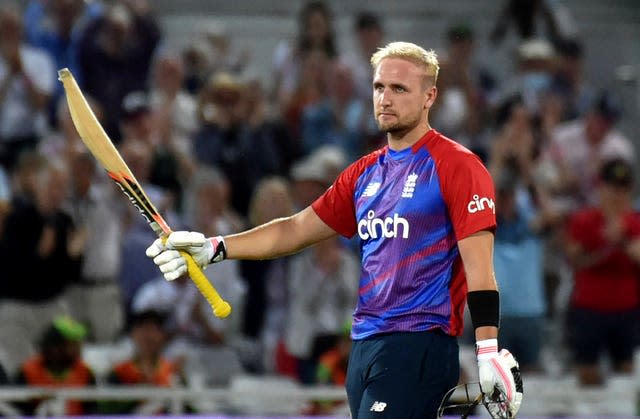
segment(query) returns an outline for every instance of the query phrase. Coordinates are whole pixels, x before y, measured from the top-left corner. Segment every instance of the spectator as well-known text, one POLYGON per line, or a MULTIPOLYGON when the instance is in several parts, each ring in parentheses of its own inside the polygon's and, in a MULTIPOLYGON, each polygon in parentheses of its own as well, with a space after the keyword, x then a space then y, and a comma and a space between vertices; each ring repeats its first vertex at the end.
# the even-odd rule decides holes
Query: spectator
POLYGON ((312 0, 305 2, 298 15, 296 39, 290 40, 282 40, 277 44, 273 57, 273 97, 282 113, 286 113, 284 110, 290 107, 291 98, 300 82, 303 71, 303 61, 307 56, 312 55, 316 52, 320 59, 330 61, 337 57, 337 47, 336 36, 333 26, 333 15, 328 5, 323 0, 312 0))
POLYGON ((5 3, 0 9, 0 164, 11 172, 19 155, 22 151, 35 148, 48 127, 46 110, 55 87, 55 70, 52 61, 47 54, 26 44, 24 37, 22 21, 18 9, 5 3))
POLYGON ((159 124, 158 120, 163 111, 153 109, 148 93, 144 91, 134 91, 126 95, 123 100, 120 124, 122 137, 120 146, 124 147, 131 143, 147 148, 150 155, 148 181, 167 195, 167 199, 171 200, 175 210, 180 208, 175 208, 180 200, 183 189, 182 184, 192 172, 195 165, 192 161, 190 150, 190 144, 186 143, 186 138, 177 136, 173 131, 172 118, 166 115, 162 118, 166 120, 159 124))
POLYGON ((555 66, 556 53, 553 44, 544 39, 532 39, 523 42, 518 45, 515 56, 515 73, 505 81, 496 98, 497 103, 501 103, 514 95, 520 95, 531 113, 537 114, 542 112, 541 102, 551 89, 555 66))
MULTIPOLYGON (((350 323, 348 323, 342 332, 336 336, 336 342, 318 356, 318 369, 317 367, 315 382, 320 385, 341 386, 345 385, 349 358, 352 345, 350 334, 350 323)), ((346 408, 346 403, 342 401, 332 401, 318 400, 312 402, 305 414, 310 415, 336 415, 346 408)))
MULTIPOLYGON (((353 90, 349 102, 349 106, 344 109, 339 108, 334 110, 338 121, 346 132, 348 142, 346 150, 349 154, 349 160, 353 160, 377 148, 384 142, 384 138, 370 112, 373 75, 371 69, 370 58, 375 51, 384 44, 385 31, 381 19, 375 14, 368 11, 360 11, 354 17, 352 33, 355 39, 355 50, 342 55, 336 68, 338 75, 350 76, 353 90), (341 65, 347 66, 344 70, 341 65)), ((340 84, 330 83, 334 89, 341 89, 340 84)))
POLYGON ((371 99, 371 94, 373 77, 371 69, 370 58, 378 49, 384 45, 385 30, 379 17, 374 13, 367 11, 360 11, 354 17, 352 29, 352 33, 355 38, 355 50, 340 57, 340 59, 351 71, 353 75, 356 96, 361 100, 368 104, 371 99))
POLYGON ((210 314, 210 307, 198 292, 198 290, 191 282, 187 274, 180 278, 170 282, 159 280, 162 278, 155 278, 141 286, 137 291, 132 302, 132 313, 130 323, 141 313, 149 311, 154 311, 162 314, 164 318, 163 327, 167 334, 167 341, 165 354, 172 354, 171 350, 174 343, 178 345, 219 345, 225 340, 221 328, 216 328, 208 318, 210 314))
POLYGON ((184 63, 185 68, 184 87, 187 92, 195 96, 206 84, 208 79, 211 75, 211 55, 208 43, 202 39, 196 39, 184 47, 181 52, 181 56, 184 63))
MULTIPOLYGON (((281 259, 271 259, 240 262, 241 274, 247 286, 247 292, 242 329, 244 335, 261 353, 247 369, 260 373, 276 373, 279 369, 277 353, 281 346, 286 326, 286 315, 289 303, 287 285, 287 277, 289 258, 285 257, 281 259)), ((275 219, 291 215, 293 211, 293 200, 290 183, 284 178, 277 176, 267 176, 258 183, 250 201, 248 218, 249 226, 253 227, 275 219)))
POLYGON ((303 154, 302 146, 298 138, 293 138, 285 120, 273 109, 273 104, 268 101, 264 91, 263 82, 256 78, 248 78, 246 82, 246 87, 244 98, 244 117, 250 130, 251 137, 259 144, 263 143, 275 148, 274 155, 269 154, 268 159, 272 160, 270 174, 283 176, 287 176, 293 162, 303 154))
MULTIPOLYGON (((129 326, 129 335, 133 344, 133 353, 130 358, 113 366, 108 374, 107 383, 111 385, 123 385, 127 386, 140 385, 163 387, 169 387, 177 385, 181 380, 177 366, 162 355, 167 339, 163 324, 164 318, 161 313, 153 311, 143 311, 135 314, 131 319, 129 326)), ((143 412, 150 414, 160 414, 168 412, 168 407, 161 402, 148 402, 148 404, 138 400, 129 401, 104 401, 99 404, 99 413, 112 414, 131 414, 143 412)))
POLYGON ((515 97, 501 107, 497 120, 498 129, 492 144, 488 167, 496 184, 498 226, 495 233, 494 262, 495 275, 501 291, 501 323, 499 333, 500 340, 516 356, 523 371, 538 371, 540 367, 540 354, 545 336, 545 319, 547 307, 545 288, 544 232, 549 224, 550 212, 545 194, 535 184, 533 172, 538 154, 537 146, 539 133, 532 117, 521 98, 515 97))
POLYGON ((317 82, 318 95, 312 95, 300 102, 299 121, 293 122, 298 126, 304 154, 308 154, 324 146, 330 145, 338 147, 346 153, 350 162, 361 156, 365 148, 368 132, 362 125, 362 120, 369 111, 356 96, 354 86, 352 73, 349 67, 338 61, 330 63, 328 71, 323 70, 324 65, 322 61, 313 60, 308 64, 312 67, 309 74, 316 74, 309 80, 301 80, 302 84, 306 86, 317 82))
POLYGON ((299 71, 296 82, 287 98, 280 106, 280 112, 292 136, 300 141, 303 154, 309 154, 310 148, 314 145, 311 139, 311 133, 320 137, 325 129, 330 129, 333 121, 331 110, 328 103, 328 94, 329 76, 326 68, 331 68, 331 62, 321 50, 312 50, 299 57, 299 71), (307 120, 312 118, 313 125, 307 120), (313 132, 310 128, 316 128, 313 132))
MULTIPOLYGON (((144 250, 140 246, 147 241, 156 237, 154 232, 145 220, 133 206, 128 205, 126 209, 124 229, 121 247, 121 264, 118 279, 121 289, 126 312, 129 313, 131 301, 138 287, 157 276, 157 271, 147 258, 141 259, 144 255, 144 250)), ((176 212, 171 210, 175 204, 171 197, 163 189, 151 184, 149 180, 151 169, 152 150, 150 144, 140 141, 130 141, 121 145, 120 151, 123 158, 149 198, 170 226, 178 226, 182 224, 176 212)))
MULTIPOLYGON (((238 337, 229 324, 225 324, 213 316, 211 307, 186 274, 174 281, 168 282, 161 277, 157 277, 143 284, 137 291, 131 303, 131 318, 135 319, 140 313, 151 311, 161 313, 165 319, 163 326, 167 338, 162 350, 162 355, 172 362, 180 365, 187 384, 193 384, 200 379, 199 384, 212 385, 227 384, 233 375, 243 372, 242 355, 236 348, 238 337), (214 371, 202 370, 202 362, 218 364, 214 371)), ((220 294, 233 306, 234 314, 242 318, 242 305, 233 294, 228 292, 228 287, 221 288, 218 284, 223 281, 217 281, 215 285, 220 294)), ((228 282, 229 278, 216 275, 211 277, 228 282)))
MULTIPOLYGON (((86 334, 85 327, 69 316, 55 317, 40 339, 38 353, 24 362, 21 366, 15 381, 17 385, 67 387, 80 387, 95 386, 96 380, 93 371, 83 360, 81 356, 82 342, 86 334)), ((68 400, 64 408, 64 415, 76 416, 81 415, 88 415, 96 412, 96 403, 91 401, 82 401, 68 400)), ((36 409, 41 410, 41 403, 46 403, 46 400, 34 400, 19 404, 24 414, 34 416, 36 409)))
POLYGON ((296 162, 293 166, 290 175, 292 179, 293 194, 295 207, 301 209, 309 205, 319 197, 330 185, 337 175, 348 163, 347 158, 343 150, 335 146, 323 146, 315 151, 310 155, 296 162))
MULTIPOLYGON (((286 263, 271 258, 271 260, 241 261, 241 274, 247 285, 247 297, 245 313, 243 324, 243 333, 252 338, 260 338, 267 323, 272 320, 264 318, 274 315, 273 311, 286 309, 286 301, 278 299, 277 303, 269 299, 269 288, 274 292, 276 287, 279 291, 277 295, 282 295, 286 283, 282 272, 286 263)), ((250 202, 248 219, 250 226, 254 227, 277 218, 288 216, 293 213, 293 199, 290 184, 285 178, 273 176, 262 179, 258 184, 255 189, 250 202)))
MULTIPOLYGON (((56 69, 69 68, 77 80, 82 84, 82 74, 78 64, 78 47, 79 41, 88 22, 102 13, 103 7, 101 2, 86 2, 82 0, 30 0, 24 12, 24 18, 25 36, 28 43, 35 48, 42 49, 48 53, 56 69)), ((49 117, 51 125, 55 126, 57 120, 57 103, 63 96, 64 91, 62 83, 56 83, 49 109, 49 117)))
POLYGON ((195 97, 184 88, 185 72, 184 64, 181 57, 170 52, 163 51, 153 60, 150 95, 150 104, 154 117, 155 124, 158 128, 160 137, 164 137, 168 140, 175 136, 182 141, 190 139, 197 129, 197 105, 195 97))
POLYGON ((233 38, 221 21, 208 20, 197 28, 188 45, 184 47, 181 54, 185 65, 185 72, 184 87, 190 93, 196 95, 205 84, 211 75, 219 72, 230 73, 238 76, 244 73, 250 58, 249 49, 240 50, 233 45, 233 38))
POLYGON ((570 216, 566 231, 565 252, 574 270, 573 276, 574 284, 570 302, 569 325, 569 343, 577 369, 578 380, 581 385, 602 385, 606 381, 600 366, 600 357, 605 353, 609 354, 615 374, 631 374, 634 368, 633 357, 638 344, 637 340, 640 311, 640 282, 637 275, 640 264, 640 215, 632 208, 632 193, 634 182, 634 173, 631 165, 623 159, 605 159, 600 169, 597 190, 597 200, 593 206, 582 208, 570 216))
POLYGON ((582 117, 589 111, 589 108, 596 98, 596 92, 590 82, 585 79, 584 68, 584 48, 582 44, 579 40, 569 39, 564 39, 556 42, 555 47, 558 57, 556 70, 553 80, 552 89, 553 93, 561 97, 565 111, 562 117, 562 121, 567 121, 582 117))
POLYGON ((119 123, 121 116, 121 104, 127 93, 138 90, 144 90, 147 86, 152 57, 161 38, 161 33, 147 0, 135 1, 118 0, 109 5, 104 14, 93 19, 88 25, 79 43, 79 66, 83 77, 81 86, 85 93, 93 97, 102 107, 104 111, 103 125, 107 133, 114 142, 118 143, 121 138, 119 123))
POLYGON ((516 357, 523 372, 541 372, 541 360, 540 356, 544 341, 547 304, 545 290, 544 265, 544 248, 540 229, 541 225, 539 211, 530 193, 518 180, 518 175, 504 173, 497 186, 497 197, 499 204, 497 214, 499 226, 496 232, 494 255, 495 275, 501 291, 502 316, 499 337, 516 357))
POLYGON ((246 110, 247 105, 246 84, 238 78, 228 73, 219 73, 212 76, 207 85, 201 92, 199 100, 199 113, 202 125, 194 138, 194 154, 199 164, 219 168, 229 180, 231 188, 231 200, 234 210, 242 216, 246 216, 250 197, 257 182, 264 176, 277 173, 281 165, 277 147, 273 136, 261 136, 261 132, 252 131, 246 110))
POLYGON ((31 163, 26 154, 20 164, 32 164, 36 170, 31 174, 33 184, 29 186, 30 192, 23 192, 15 196, 6 219, 4 231, 0 239, 0 264, 5 267, 0 282, 0 317, 6 322, 0 330, 0 344, 4 349, 8 358, 4 364, 12 374, 22 362, 35 351, 35 345, 41 334, 55 316, 68 313, 63 297, 69 283, 78 281, 80 253, 78 243, 82 238, 76 229, 71 218, 62 208, 69 189, 69 174, 67 165, 61 160, 47 161, 34 156, 31 163))
POLYGON ((244 227, 246 221, 232 208, 231 197, 231 186, 226 176, 215 167, 199 166, 194 174, 190 179, 182 204, 184 222, 191 226, 198 226, 206 231, 226 231, 230 233, 235 232, 244 227))
POLYGON ((470 26, 463 23, 449 26, 446 32, 447 49, 441 61, 442 75, 439 79, 439 103, 434 109, 434 125, 446 135, 457 140, 468 147, 478 149, 478 144, 474 144, 481 129, 482 116, 480 109, 486 107, 488 98, 484 97, 481 88, 481 73, 474 62, 475 36, 470 26))
POLYGON ((73 173, 83 175, 71 177, 71 190, 65 206, 81 236, 78 245, 80 249, 80 277, 78 282, 71 283, 66 296, 72 316, 88 327, 88 340, 92 342, 105 343, 115 341, 123 331, 124 321, 124 310, 120 287, 117 281, 121 260, 120 252, 126 202, 116 195, 120 193, 105 176, 101 170, 98 174, 95 158, 85 150, 68 153, 69 163, 73 173))
POLYGON ((239 75, 243 73, 249 61, 250 55, 248 49, 238 49, 233 43, 234 38, 222 22, 207 22, 201 29, 201 36, 209 47, 210 61, 210 69, 209 74, 220 72, 229 72, 233 74, 239 75))
POLYGON ((340 334, 343 326, 350 318, 354 304, 357 299, 358 280, 360 265, 356 256, 337 236, 317 244, 303 252, 292 257, 289 268, 289 291, 290 301, 285 339, 287 352, 297 360, 297 378, 303 383, 314 383, 319 355, 335 342, 336 335, 340 334))
POLYGON ((503 41, 509 29, 513 27, 519 40, 525 40, 537 37, 543 37, 552 41, 576 35, 576 27, 570 12, 566 7, 558 5, 554 2, 543 0, 505 0, 498 14, 490 33, 490 39, 493 44, 498 44, 503 41), (545 29, 540 29, 543 24, 545 29))
POLYGON ((12 200, 9 207, 16 205, 13 201, 26 201, 33 202, 37 193, 38 185, 38 175, 46 165, 46 160, 43 154, 33 151, 29 151, 20 156, 17 162, 14 172, 7 175, 11 176, 10 181, 12 200))
MULTIPOLYGON (((189 227, 198 231, 207 231, 209 235, 222 230, 231 235, 245 227, 245 221, 232 207, 231 200, 230 185, 225 175, 215 168, 201 166, 192 178, 185 194, 184 207, 184 220, 189 227)), ((218 290, 232 306, 235 316, 223 320, 210 315, 212 309, 204 304, 200 311, 212 328, 218 330, 222 343, 231 344, 240 337, 245 303, 246 288, 240 273, 240 261, 227 261, 216 266, 209 268, 206 273, 213 278, 220 278, 215 283, 218 290)))
MULTIPOLYGON (((136 311, 152 308, 168 312, 172 335, 165 354, 173 359, 180 357, 186 358, 188 372, 198 367, 199 362, 215 362, 224 364, 226 369, 218 368, 215 374, 205 374, 204 378, 211 384, 227 383, 232 374, 242 370, 241 359, 244 355, 241 350, 241 331, 246 290, 240 274, 240 261, 226 261, 218 266, 211 267, 204 273, 212 278, 217 278, 215 285, 220 294, 232 305, 234 315, 223 320, 212 315, 210 306, 187 277, 174 285, 156 277, 148 283, 143 285, 135 295, 132 308, 136 311)), ((193 177, 185 196, 185 223, 191 228, 209 232, 222 231, 234 233, 243 226, 240 217, 231 209, 228 190, 228 183, 223 174, 213 168, 201 167, 193 177)))
MULTIPOLYGON (((267 355, 266 364, 267 371, 274 370, 279 373, 299 379, 299 361, 288 352, 285 341, 289 328, 288 320, 290 316, 291 294, 290 284, 291 280, 291 256, 282 260, 278 259, 271 262, 274 266, 274 271, 270 276, 267 288, 268 307, 264 337, 265 347, 267 355)), ((324 146, 304 158, 298 160, 292 167, 290 175, 291 179, 291 198, 292 209, 305 208, 318 198, 329 186, 341 168, 346 165, 346 157, 340 149, 334 146, 324 146)), ((305 380, 312 380, 312 363, 306 363, 305 380)))
POLYGON ((552 130, 550 141, 544 156, 548 188, 553 194, 554 204, 560 212, 567 214, 581 206, 596 202, 595 186, 598 182, 598 168, 603 161, 609 158, 620 157, 630 162, 635 161, 635 151, 632 142, 614 126, 621 113, 621 109, 614 96, 609 93, 603 92, 598 96, 585 116, 579 119, 563 123, 552 130))
POLYGON ((350 324, 347 323, 342 332, 338 336, 334 345, 325 351, 321 353, 318 359, 318 368, 316 374, 316 382, 319 384, 344 385, 346 381, 346 376, 349 356, 352 344, 350 333, 350 324))

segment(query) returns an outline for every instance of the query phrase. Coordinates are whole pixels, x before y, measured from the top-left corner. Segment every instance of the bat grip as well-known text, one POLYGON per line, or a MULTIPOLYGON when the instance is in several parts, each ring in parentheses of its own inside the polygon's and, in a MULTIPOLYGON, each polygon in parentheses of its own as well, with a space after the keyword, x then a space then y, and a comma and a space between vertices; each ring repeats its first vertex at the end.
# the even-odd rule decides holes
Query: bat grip
POLYGON ((214 288, 190 254, 184 251, 180 251, 181 257, 182 255, 187 264, 188 273, 190 277, 202 294, 207 300, 211 306, 215 315, 220 318, 225 318, 230 314, 231 310, 229 303, 223 300, 215 288, 214 288))

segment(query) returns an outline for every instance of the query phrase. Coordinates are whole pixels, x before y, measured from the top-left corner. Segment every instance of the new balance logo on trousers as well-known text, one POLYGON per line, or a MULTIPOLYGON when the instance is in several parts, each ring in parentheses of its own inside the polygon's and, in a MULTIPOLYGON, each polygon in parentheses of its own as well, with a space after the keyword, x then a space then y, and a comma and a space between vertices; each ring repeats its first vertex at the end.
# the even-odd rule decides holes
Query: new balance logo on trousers
POLYGON ((372 406, 371 405, 370 411, 379 412, 383 412, 387 405, 385 402, 383 402, 375 401, 372 406))

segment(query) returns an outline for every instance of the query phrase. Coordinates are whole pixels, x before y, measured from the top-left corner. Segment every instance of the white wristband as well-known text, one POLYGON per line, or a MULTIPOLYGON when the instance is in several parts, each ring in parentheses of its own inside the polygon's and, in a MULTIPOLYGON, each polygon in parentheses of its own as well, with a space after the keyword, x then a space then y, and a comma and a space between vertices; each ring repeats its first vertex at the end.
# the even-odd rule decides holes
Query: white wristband
POLYGON ((222 260, 226 259, 226 248, 223 236, 217 236, 215 237, 211 237, 208 239, 212 245, 210 250, 210 254, 208 256, 209 263, 221 262, 222 260))
POLYGON ((496 338, 492 339, 481 340, 476 342, 476 352, 477 360, 487 359, 496 357, 498 353, 498 343, 496 338))

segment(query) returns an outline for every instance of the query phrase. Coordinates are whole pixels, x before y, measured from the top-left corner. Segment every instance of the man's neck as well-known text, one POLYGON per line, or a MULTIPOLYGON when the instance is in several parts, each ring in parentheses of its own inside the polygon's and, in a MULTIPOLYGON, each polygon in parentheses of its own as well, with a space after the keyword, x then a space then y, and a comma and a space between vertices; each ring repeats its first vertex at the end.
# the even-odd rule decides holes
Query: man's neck
POLYGON ((391 132, 387 133, 387 139, 389 148, 395 151, 400 151, 413 146, 416 143, 429 131, 432 129, 428 123, 426 124, 420 124, 409 131, 391 132))

